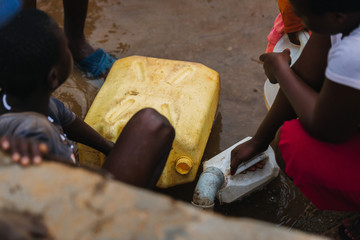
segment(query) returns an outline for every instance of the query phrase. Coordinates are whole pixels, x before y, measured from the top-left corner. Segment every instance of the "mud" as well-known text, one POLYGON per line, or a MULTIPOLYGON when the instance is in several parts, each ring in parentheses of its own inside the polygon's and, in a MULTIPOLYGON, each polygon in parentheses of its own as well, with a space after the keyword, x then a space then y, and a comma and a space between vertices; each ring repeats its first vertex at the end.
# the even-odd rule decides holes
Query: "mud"
MULTIPOLYGON (((118 58, 134 55, 199 62, 217 71, 221 79, 221 90, 219 110, 202 160, 207 160, 247 136, 252 136, 266 113, 263 95, 265 76, 258 58, 265 50, 267 42, 266 37, 278 12, 276 1, 252 0, 184 0, 180 1, 158 0, 143 1, 139 0, 126 1, 120 0, 90 0, 85 32, 89 42, 96 48, 100 47, 118 58)), ((324 216, 310 213, 318 212, 284 175, 280 176, 265 187, 240 201, 226 205, 216 204, 214 211, 229 216, 249 217, 314 232, 330 226, 326 221, 315 223, 324 216), (306 229, 305 222, 316 222, 306 229)), ((89 83, 88 79, 75 68, 68 82, 54 94, 65 102, 79 117, 84 117, 98 89, 89 83)), ((167 189, 158 189, 157 191, 187 202, 191 201, 196 182, 167 189)), ((62 0, 38 0, 38 7, 50 13, 61 25, 63 21, 62 0)), ((333 213, 329 212, 327 216, 332 219, 333 213)), ((339 216, 335 221, 339 221, 339 216)))

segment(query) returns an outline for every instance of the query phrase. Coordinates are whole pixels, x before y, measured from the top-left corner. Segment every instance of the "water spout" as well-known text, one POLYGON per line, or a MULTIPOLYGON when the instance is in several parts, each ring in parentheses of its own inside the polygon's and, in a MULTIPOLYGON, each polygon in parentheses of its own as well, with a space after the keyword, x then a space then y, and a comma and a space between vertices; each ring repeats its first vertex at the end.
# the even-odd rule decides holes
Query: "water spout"
POLYGON ((210 167, 205 169, 203 173, 201 174, 198 182, 195 189, 193 197, 192 204, 198 207, 207 209, 209 208, 213 208, 215 199, 215 197, 218 191, 223 185, 225 181, 225 178, 222 172, 219 168, 214 167, 210 167))

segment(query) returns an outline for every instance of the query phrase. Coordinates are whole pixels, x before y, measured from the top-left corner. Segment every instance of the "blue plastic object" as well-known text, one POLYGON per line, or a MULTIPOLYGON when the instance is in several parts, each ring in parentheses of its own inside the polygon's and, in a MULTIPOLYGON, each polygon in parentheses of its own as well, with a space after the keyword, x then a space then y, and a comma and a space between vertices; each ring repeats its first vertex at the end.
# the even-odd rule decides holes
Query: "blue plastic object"
POLYGON ((0 0, 0 27, 7 23, 10 20, 21 10, 22 2, 21 0, 0 0))
POLYGON ((103 50, 100 48, 93 53, 76 64, 77 67, 84 72, 90 77, 97 78, 109 71, 116 60, 115 58, 111 56, 103 50))

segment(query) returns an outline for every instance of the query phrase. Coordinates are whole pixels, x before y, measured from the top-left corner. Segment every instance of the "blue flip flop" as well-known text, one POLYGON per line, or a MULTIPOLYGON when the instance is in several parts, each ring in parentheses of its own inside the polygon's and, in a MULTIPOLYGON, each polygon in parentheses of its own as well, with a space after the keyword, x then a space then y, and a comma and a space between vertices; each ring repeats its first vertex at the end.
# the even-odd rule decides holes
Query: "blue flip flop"
POLYGON ((108 54, 103 49, 99 48, 93 53, 88 56, 75 64, 79 69, 86 73, 89 77, 93 78, 97 78, 104 74, 106 74, 111 68, 116 59, 108 54))

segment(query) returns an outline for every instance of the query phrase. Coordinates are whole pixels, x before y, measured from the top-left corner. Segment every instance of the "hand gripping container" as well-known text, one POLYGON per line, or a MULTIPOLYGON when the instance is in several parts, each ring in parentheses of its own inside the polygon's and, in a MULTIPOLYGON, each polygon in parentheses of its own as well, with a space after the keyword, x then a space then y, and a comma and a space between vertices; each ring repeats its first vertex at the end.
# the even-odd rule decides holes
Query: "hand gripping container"
POLYGON ((215 197, 217 197, 220 203, 230 203, 239 199, 262 187, 278 176, 280 170, 276 162, 274 152, 270 146, 269 146, 267 150, 251 159, 247 163, 240 164, 236 172, 233 176, 230 173, 231 151, 240 144, 251 139, 251 137, 247 137, 207 161, 203 162, 203 171, 200 177, 194 192, 192 204, 196 206, 205 209, 214 207, 215 201, 215 197), (264 167, 255 171, 244 174, 241 174, 242 171, 257 163, 262 160, 265 161, 264 167))
MULTIPOLYGON (((216 113, 219 99, 220 82, 218 73, 202 64, 189 62, 137 56, 126 57, 115 62, 104 84, 97 95, 85 119, 86 122, 103 136, 111 141, 115 141, 128 121, 135 113, 144 108, 150 107, 155 109, 167 118, 175 129, 176 134, 173 146, 162 174, 156 187, 165 188, 193 181, 195 179, 216 113)), ((80 162, 85 165, 99 167, 103 164, 104 156, 100 153, 81 144, 79 150, 80 162)))
MULTIPOLYGON (((310 37, 309 33, 307 31, 303 30, 303 31, 296 32, 300 42, 300 45, 296 45, 290 42, 289 38, 288 37, 286 33, 277 43, 274 48, 273 52, 281 52, 285 49, 288 48, 290 51, 291 62, 291 66, 296 62, 304 48, 307 42, 310 37)), ((264 96, 265 102, 267 109, 271 109, 270 108, 274 101, 279 89, 279 83, 273 84, 268 80, 270 79, 266 79, 264 86, 264 96)))

